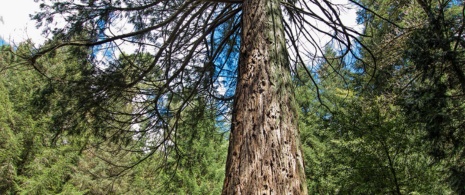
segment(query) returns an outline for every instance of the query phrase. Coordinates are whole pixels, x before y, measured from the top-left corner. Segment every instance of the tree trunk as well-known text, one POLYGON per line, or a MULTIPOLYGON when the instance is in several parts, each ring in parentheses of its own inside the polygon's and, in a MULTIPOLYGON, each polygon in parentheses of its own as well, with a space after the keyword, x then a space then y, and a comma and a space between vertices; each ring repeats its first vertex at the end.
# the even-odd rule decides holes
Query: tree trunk
POLYGON ((244 0, 243 5, 241 50, 239 64, 239 73, 232 119, 232 125, 226 169, 226 175, 223 190, 223 195, 236 194, 248 195, 257 194, 263 195, 306 194, 307 191, 303 166, 303 158, 300 147, 297 124, 297 108, 294 97, 287 50, 286 51, 282 15, 278 0, 244 0))

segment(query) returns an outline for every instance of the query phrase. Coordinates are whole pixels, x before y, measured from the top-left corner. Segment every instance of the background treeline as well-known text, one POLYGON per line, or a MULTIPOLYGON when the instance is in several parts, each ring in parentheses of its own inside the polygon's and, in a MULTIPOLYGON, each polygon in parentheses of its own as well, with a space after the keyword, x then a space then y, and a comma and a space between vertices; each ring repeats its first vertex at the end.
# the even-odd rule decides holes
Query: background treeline
MULTIPOLYGON (((326 54, 316 66, 298 69, 295 75, 296 95, 300 109, 299 121, 309 194, 465 194, 465 72, 464 6, 462 1, 447 0, 361 0, 353 2, 366 8, 358 13, 358 22, 366 27, 358 52, 351 55, 336 52, 330 43, 326 49, 326 54)), ((135 67, 124 63, 108 67, 116 70, 105 77, 93 78, 95 71, 86 60, 91 51, 70 47, 59 49, 40 59, 43 67, 31 66, 24 59, 34 48, 33 43, 27 42, 14 47, 2 46, 0 53, 0 172, 0 194, 221 194, 227 150, 227 137, 221 113, 219 100, 210 98, 202 93, 195 93, 191 104, 183 107, 181 121, 167 121, 158 127, 155 122, 142 118, 137 125, 154 125, 153 129, 162 129, 155 132, 126 132, 119 129, 124 124, 131 125, 124 116, 106 111, 141 109, 134 105, 126 104, 124 100, 110 99, 108 104, 94 105, 107 95, 94 92, 109 82, 113 83, 129 75, 119 75, 117 70, 135 67), (164 125, 175 124, 176 134, 163 133, 164 125)), ((119 93, 118 97, 135 100, 142 97, 134 97, 115 88, 106 92, 119 93)), ((137 54, 139 59, 150 58, 150 54, 137 54)), ((182 102, 173 96, 171 105, 182 102)), ((168 118, 170 113, 160 113, 168 118)), ((122 61, 132 56, 128 55, 122 61)))

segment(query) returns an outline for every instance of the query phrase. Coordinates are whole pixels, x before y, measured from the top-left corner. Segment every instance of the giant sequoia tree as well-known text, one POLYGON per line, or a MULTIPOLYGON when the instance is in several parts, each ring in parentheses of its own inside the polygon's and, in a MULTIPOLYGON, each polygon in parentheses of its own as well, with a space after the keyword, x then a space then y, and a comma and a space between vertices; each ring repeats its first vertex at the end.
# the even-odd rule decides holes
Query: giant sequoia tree
MULTIPOLYGON (((28 58, 35 69, 53 82, 66 83, 80 92, 76 98, 80 108, 71 111, 62 121, 79 120, 88 115, 92 120, 113 121, 107 124, 101 123, 94 127, 94 134, 119 143, 132 143, 131 139, 140 139, 144 144, 144 154, 148 155, 174 147, 173 152, 179 152, 175 145, 181 137, 176 131, 183 120, 181 112, 193 103, 193 97, 201 95, 217 102, 218 114, 231 113, 230 143, 227 161, 223 194, 306 194, 303 159, 298 140, 297 109, 294 98, 291 76, 297 66, 311 67, 312 61, 322 57, 321 41, 317 35, 330 37, 346 54, 350 52, 357 35, 355 31, 343 25, 339 17, 342 8, 328 0, 115 0, 48 1, 42 0, 41 5, 42 11, 34 16, 45 33, 55 38, 46 45, 30 53, 28 58), (50 74, 47 69, 54 67, 40 62, 36 59, 59 48, 69 46, 81 46, 90 50, 87 61, 92 67, 83 64, 83 78, 62 79, 65 75, 50 74), (228 88, 236 87, 234 95, 228 88), (232 109, 227 107, 234 100, 232 109)), ((80 131, 69 127, 70 133, 80 131)), ((124 149, 133 150, 126 145, 122 144, 124 149)), ((136 163, 146 157, 141 157, 136 163)))

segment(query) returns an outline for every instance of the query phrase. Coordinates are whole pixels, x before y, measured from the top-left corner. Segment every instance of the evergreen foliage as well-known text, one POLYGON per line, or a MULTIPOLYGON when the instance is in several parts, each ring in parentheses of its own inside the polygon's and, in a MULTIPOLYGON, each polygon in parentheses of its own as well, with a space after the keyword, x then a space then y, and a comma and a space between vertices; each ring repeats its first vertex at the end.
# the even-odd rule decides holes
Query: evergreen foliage
POLYGON ((31 44, 22 44, 15 52, 8 46, 2 47, 2 67, 8 67, 2 72, 1 89, 2 101, 1 106, 5 113, 0 120, 2 141, 1 154, 1 174, 2 182, 0 190, 2 194, 167 194, 218 194, 221 190, 226 149, 224 136, 215 124, 215 111, 210 103, 206 103, 204 98, 198 97, 198 103, 190 105, 192 108, 182 112, 184 121, 178 124, 180 130, 175 139, 179 144, 166 146, 163 150, 153 152, 148 158, 146 153, 152 153, 149 139, 142 143, 135 137, 123 143, 121 139, 105 139, 111 136, 111 125, 102 117, 88 113, 83 103, 88 94, 79 94, 79 88, 86 87, 82 83, 76 84, 89 71, 76 64, 81 59, 74 51, 59 50, 53 55, 46 58, 47 70, 48 75, 66 75, 65 78, 52 77, 48 78, 22 64, 22 59, 16 57, 23 50, 28 50, 31 44), (102 128, 102 124, 106 124, 104 134, 95 128, 102 128), (73 117, 82 113, 83 117, 73 117))
MULTIPOLYGON (((229 0, 211 1, 124 1, 43 2, 42 9, 34 18, 42 25, 52 23, 55 15, 64 14, 69 24, 61 29, 45 28, 55 36, 37 50, 30 40, 16 47, 0 46, 0 179, 0 194, 222 194, 228 144, 232 101, 236 96, 231 88, 236 87, 237 59, 240 52, 242 1, 229 0), (120 35, 108 34, 112 24, 122 18, 132 25, 135 32, 120 35), (139 46, 135 53, 117 52, 119 42, 115 40, 131 42, 139 46), (114 49, 108 54, 101 56, 106 47, 114 49)), ((291 62, 292 78, 299 116, 298 121, 304 161, 306 182, 309 194, 465 194, 465 98, 464 3, 459 1, 425 0, 350 0, 359 7, 358 22, 364 25, 364 32, 359 34, 338 22, 336 6, 328 2, 288 0, 280 3, 287 20, 283 20, 291 62), (314 55, 304 52, 318 42, 310 38, 309 27, 317 28, 304 19, 309 16, 324 20, 334 29, 333 40, 314 55), (307 10, 311 2, 325 12, 327 18, 318 18, 316 12, 307 10), (306 63, 305 55, 314 57, 312 63, 306 63)))

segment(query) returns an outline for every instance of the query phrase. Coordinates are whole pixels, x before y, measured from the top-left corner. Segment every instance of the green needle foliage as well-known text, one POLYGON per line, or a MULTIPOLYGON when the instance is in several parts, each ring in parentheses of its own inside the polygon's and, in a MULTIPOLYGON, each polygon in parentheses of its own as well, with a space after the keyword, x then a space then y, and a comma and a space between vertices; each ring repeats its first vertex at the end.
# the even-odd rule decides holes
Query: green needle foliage
POLYGON ((353 69, 341 58, 328 47, 327 52, 328 59, 322 60, 321 65, 314 68, 314 77, 318 78, 319 94, 320 100, 311 97, 317 97, 316 90, 309 77, 301 76, 297 81, 297 99, 301 107, 300 122, 306 165, 306 173, 309 180, 309 194, 454 194, 450 187, 445 183, 447 166, 442 163, 438 163, 428 154, 429 143, 424 139, 427 134, 417 123, 411 123, 401 104, 397 103, 399 96, 392 91, 386 91, 384 87, 390 85, 384 81, 379 83, 384 86, 370 90, 364 89, 366 81, 360 83, 361 79, 370 79, 371 75, 361 74, 353 69))
MULTIPOLYGON (((136 133, 131 133, 132 137, 119 136, 118 139, 110 139, 120 126, 106 122, 108 115, 99 113, 99 110, 90 110, 85 106, 92 103, 90 94, 80 94, 78 89, 91 85, 87 83, 75 83, 89 76, 89 69, 84 69, 75 63, 84 63, 79 56, 80 50, 58 50, 44 60, 42 70, 50 77, 45 77, 35 70, 24 66, 22 59, 16 56, 31 48, 31 44, 21 44, 15 52, 8 45, 2 48, 1 56, 2 78, 0 83, 1 107, 4 112, 0 118, 1 153, 0 158, 1 181, 0 190, 1 194, 217 194, 221 191, 227 147, 224 132, 215 123, 216 112, 213 108, 216 102, 209 102, 200 96, 182 112, 183 120, 177 124, 176 137, 170 137, 167 145, 157 146, 158 150, 153 149, 159 136, 163 136, 162 132, 139 132, 149 134, 143 141, 136 133), (54 75, 65 75, 65 77, 54 77, 54 75), (99 127, 101 131, 93 131, 99 127)), ((133 107, 120 104, 115 100, 120 109, 133 109, 133 107)), ((117 74, 119 67, 115 67, 113 74, 117 74)), ((139 125, 147 125, 143 121, 139 125)), ((124 122, 124 116, 119 119, 124 122)))
MULTIPOLYGON (((25 42, 16 47, 2 46, 0 50, 0 161, 0 194, 218 194, 222 192, 229 134, 225 128, 231 115, 229 94, 220 95, 216 90, 219 74, 235 77, 235 68, 228 67, 239 48, 241 1, 225 1, 222 5, 220 1, 154 1, 149 4, 136 5, 135 1, 124 1, 128 7, 113 6, 124 2, 86 1, 88 7, 68 2, 60 2, 42 5, 44 10, 35 17, 39 21, 52 22, 53 18, 47 18, 47 11, 54 10, 53 14, 65 13, 67 8, 79 10, 82 18, 67 18, 75 22, 65 28, 68 32, 51 30, 56 38, 46 43, 38 54, 32 42, 25 42), (146 40, 156 43, 157 37, 166 37, 166 45, 146 45, 134 54, 122 53, 100 64, 96 61, 100 34, 98 29, 114 21, 113 13, 128 11, 128 18, 140 35, 125 34, 124 40, 134 42, 146 40), (138 15, 148 15, 158 10, 161 14, 146 21, 138 15), (209 57, 202 66, 197 66, 196 57, 209 57), (190 47, 198 47, 198 52, 182 55, 190 47), (150 47, 161 48, 158 57, 150 52, 150 47), (158 26, 157 18, 169 23, 178 25, 158 26), (204 30, 182 31, 204 24, 204 30), (162 2, 177 9, 161 9, 162 2), (177 23, 183 18, 169 16, 185 16, 189 21, 177 23), (214 60, 224 61, 220 68, 214 60), (150 27, 158 30, 150 34, 150 27)), ((334 41, 321 50, 324 55, 315 58, 312 64, 306 64, 300 55, 291 56, 296 65, 291 67, 299 117, 298 121, 309 194, 465 194, 465 74, 464 3, 453 0, 350 0, 359 7, 358 21, 365 26, 362 35, 338 25, 335 32, 351 31, 347 38, 354 38, 358 48, 352 48, 352 41, 347 41, 342 52, 336 51, 334 41)), ((301 55, 299 37, 310 39, 309 25, 301 14, 316 17, 316 13, 303 11, 295 5, 308 6, 304 1, 286 1, 281 3, 286 14, 305 34, 301 37, 285 22, 289 44, 301 55)), ((114 42, 108 34, 107 43, 114 42)), ((324 5, 311 1, 324 9, 324 5)))

